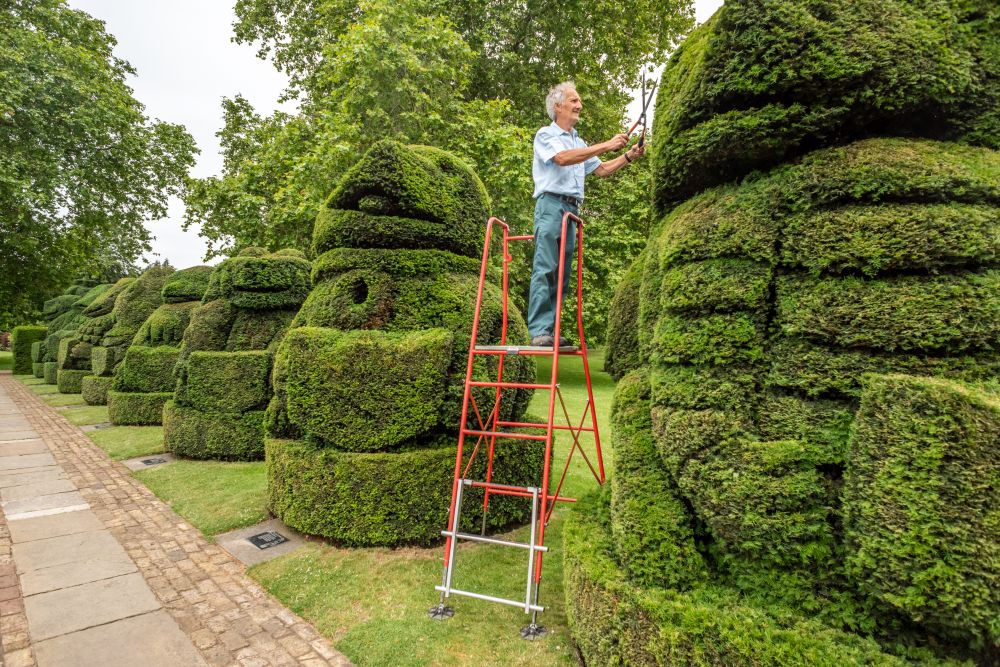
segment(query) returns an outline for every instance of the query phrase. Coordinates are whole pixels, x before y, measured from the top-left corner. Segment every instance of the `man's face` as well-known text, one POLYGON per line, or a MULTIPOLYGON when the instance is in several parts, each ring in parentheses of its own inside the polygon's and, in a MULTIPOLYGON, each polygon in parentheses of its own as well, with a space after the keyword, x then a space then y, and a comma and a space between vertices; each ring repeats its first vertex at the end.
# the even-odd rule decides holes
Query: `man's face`
POLYGON ((564 121, 572 127, 576 125, 579 120, 579 115, 583 107, 582 102, 576 90, 571 90, 565 91, 563 102, 555 104, 556 116, 556 122, 564 121))

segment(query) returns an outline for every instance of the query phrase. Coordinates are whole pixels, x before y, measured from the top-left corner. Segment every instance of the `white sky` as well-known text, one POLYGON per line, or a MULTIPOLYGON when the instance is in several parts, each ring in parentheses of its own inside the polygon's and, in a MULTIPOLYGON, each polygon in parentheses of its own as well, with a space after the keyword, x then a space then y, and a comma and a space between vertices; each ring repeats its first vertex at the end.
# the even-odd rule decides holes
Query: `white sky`
MULTIPOLYGON (((277 100, 287 80, 269 62, 257 59, 254 48, 232 43, 233 0, 68 0, 68 4, 105 22, 109 33, 119 41, 114 53, 129 62, 138 73, 127 81, 149 116, 185 126, 195 139, 201 152, 191 175, 199 177, 220 174, 222 165, 219 142, 215 134, 222 126, 221 99, 239 94, 246 97, 261 114, 267 114, 279 107, 277 100)), ((145 259, 168 259, 177 269, 203 263, 207 245, 194 228, 185 233, 181 228, 184 208, 180 199, 173 199, 166 218, 147 223, 147 227, 155 238, 152 243, 154 256, 145 259)), ((695 0, 696 19, 700 23, 711 17, 723 0, 695 0)), ((638 106, 633 105, 629 115, 638 114, 638 106)))

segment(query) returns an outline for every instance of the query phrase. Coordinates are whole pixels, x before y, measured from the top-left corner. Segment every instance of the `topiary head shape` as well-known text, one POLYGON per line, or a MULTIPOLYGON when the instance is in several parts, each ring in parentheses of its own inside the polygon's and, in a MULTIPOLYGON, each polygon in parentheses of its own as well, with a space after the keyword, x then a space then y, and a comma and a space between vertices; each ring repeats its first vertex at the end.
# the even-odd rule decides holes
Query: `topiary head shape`
POLYGON ((310 283, 310 264, 299 250, 288 249, 270 253, 262 248, 250 247, 219 264, 212 272, 208 288, 204 298, 205 303, 222 298, 236 307, 254 310, 267 310, 294 307, 302 303, 309 291, 310 283))

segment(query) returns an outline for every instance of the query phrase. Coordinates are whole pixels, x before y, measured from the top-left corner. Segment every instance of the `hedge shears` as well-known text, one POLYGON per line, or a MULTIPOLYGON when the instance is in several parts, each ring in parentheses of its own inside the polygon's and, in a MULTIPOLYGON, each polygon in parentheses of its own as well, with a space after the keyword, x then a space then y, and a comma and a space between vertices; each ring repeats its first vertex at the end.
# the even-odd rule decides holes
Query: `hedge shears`
POLYGON ((653 80, 647 95, 646 84, 646 75, 643 71, 641 88, 641 92, 643 104, 641 112, 638 119, 629 129, 626 135, 630 137, 639 125, 642 124, 642 131, 637 145, 643 147, 647 131, 647 110, 654 96, 655 90, 658 84, 658 80, 653 80))

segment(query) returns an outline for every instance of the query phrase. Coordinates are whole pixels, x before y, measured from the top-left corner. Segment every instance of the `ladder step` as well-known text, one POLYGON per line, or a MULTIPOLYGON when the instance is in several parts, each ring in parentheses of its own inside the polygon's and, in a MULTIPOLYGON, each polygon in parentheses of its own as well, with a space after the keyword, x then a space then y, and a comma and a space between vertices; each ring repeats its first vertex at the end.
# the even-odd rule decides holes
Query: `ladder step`
MULTIPOLYGON (((498 539, 474 534, 458 532, 460 533, 454 533, 450 531, 441 531, 442 535, 448 537, 453 536, 459 539, 492 544, 503 546, 508 546, 526 549, 532 549, 531 544, 498 539)), ((549 547, 541 546, 535 546, 533 551, 547 552, 549 547)))
POLYGON ((543 435, 536 435, 523 433, 507 432, 483 431, 463 429, 463 432, 468 435, 491 437, 495 436, 501 438, 523 439, 530 440, 543 441, 547 440, 547 436, 543 435))
MULTIPOLYGON (((553 390, 553 385, 549 384, 529 383, 504 382, 486 381, 480 381, 468 380, 467 384, 472 387, 488 387, 511 388, 549 390, 553 390)), ((556 387, 560 386, 557 383, 556 387)))
MULTIPOLYGON (((497 354, 501 355, 506 354, 519 355, 551 355, 554 350, 550 347, 519 345, 514 346, 508 345, 478 345, 473 349, 474 353, 483 354, 497 354)), ((582 355, 579 346, 563 346, 559 347, 559 354, 564 355, 582 355)))
POLYGON ((447 589, 445 586, 436 586, 435 590, 445 593, 447 596, 452 594, 513 606, 531 611, 544 612, 544 607, 539 605, 529 604, 527 605, 522 601, 513 600, 486 595, 465 591, 454 588, 447 589))

